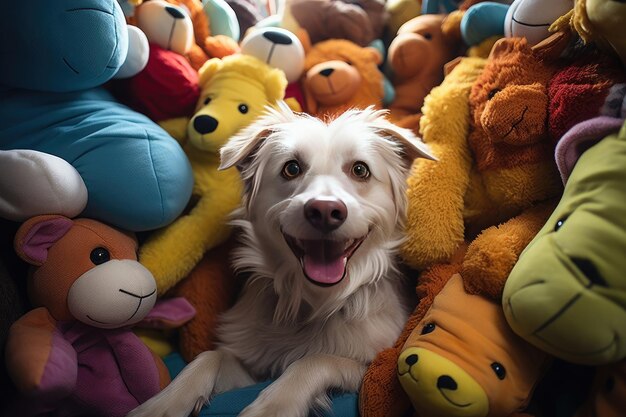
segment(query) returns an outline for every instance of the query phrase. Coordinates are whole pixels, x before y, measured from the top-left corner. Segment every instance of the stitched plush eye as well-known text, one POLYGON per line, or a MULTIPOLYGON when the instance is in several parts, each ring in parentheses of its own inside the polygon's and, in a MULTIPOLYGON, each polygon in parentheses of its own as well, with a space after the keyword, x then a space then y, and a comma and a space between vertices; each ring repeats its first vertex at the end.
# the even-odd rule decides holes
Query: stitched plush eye
POLYGON ((301 168, 297 160, 291 160, 286 163, 283 168, 281 174, 285 179, 289 180, 293 179, 297 177, 302 173, 301 168))
POLYGON ((420 334, 423 335, 433 332, 435 330, 436 326, 434 323, 427 323, 422 329, 422 330, 420 334))
POLYGON ((244 114, 248 113, 249 109, 249 107, 245 104, 240 104, 238 107, 239 112, 243 114, 244 114))
POLYGON ((351 173, 356 179, 361 180, 366 180, 368 179, 370 175, 370 171, 368 165, 363 162, 359 161, 358 161, 353 164, 353 165, 351 169, 351 173))
POLYGON ((491 367, 494 372, 498 378, 498 379, 503 380, 506 376, 506 370, 503 365, 497 362, 492 362, 491 367))
POLYGON ((554 230, 555 232, 559 230, 564 224, 566 220, 566 218, 565 217, 558 220, 557 221, 554 227, 554 230))
POLYGON ((501 89, 495 88, 496 89, 492 89, 488 94, 488 98, 489 100, 493 98, 497 93, 501 91, 501 89))
POLYGON ((211 101, 212 100, 211 97, 206 97, 204 101, 204 105, 208 105, 211 101))
POLYGON ((110 260, 110 254, 108 250, 104 248, 100 247, 98 247, 91 251, 90 255, 90 259, 93 264, 98 265, 102 264, 110 260))

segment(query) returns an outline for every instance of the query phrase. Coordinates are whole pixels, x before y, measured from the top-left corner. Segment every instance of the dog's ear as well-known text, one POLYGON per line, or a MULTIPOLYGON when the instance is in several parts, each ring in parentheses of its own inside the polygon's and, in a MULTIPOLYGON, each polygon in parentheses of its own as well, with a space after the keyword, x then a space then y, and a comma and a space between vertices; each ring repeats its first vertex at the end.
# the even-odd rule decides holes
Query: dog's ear
POLYGON ((226 143, 220 150, 221 163, 218 170, 224 170, 236 165, 240 172, 262 143, 276 128, 279 124, 287 122, 295 118, 296 116, 285 102, 279 101, 276 107, 267 107, 264 115, 247 127, 241 130, 226 143))
POLYGON ((374 128, 383 136, 397 143, 402 147, 403 157, 410 167, 415 159, 419 158, 423 158, 436 161, 437 159, 432 153, 429 147, 418 138, 411 130, 400 127, 379 116, 374 122, 374 128))

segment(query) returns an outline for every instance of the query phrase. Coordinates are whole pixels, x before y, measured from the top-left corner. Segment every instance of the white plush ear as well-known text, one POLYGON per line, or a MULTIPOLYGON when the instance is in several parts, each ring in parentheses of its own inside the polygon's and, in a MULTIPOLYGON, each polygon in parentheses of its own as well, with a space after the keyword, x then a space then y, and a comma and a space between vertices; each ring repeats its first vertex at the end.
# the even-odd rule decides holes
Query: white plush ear
POLYGON ((289 122, 294 120, 298 117, 289 107, 285 102, 279 101, 276 107, 266 107, 266 112, 253 123, 240 131, 227 142, 220 150, 221 163, 218 169, 223 170, 231 167, 236 166, 241 170, 245 162, 272 132, 275 125, 289 122))
POLYGON ((34 216, 46 214, 61 214, 70 218, 79 215, 86 206, 88 198, 87 189, 80 175, 73 166, 61 158, 41 152, 23 149, 19 150, 0 151, 0 217, 15 221, 24 221, 34 216))

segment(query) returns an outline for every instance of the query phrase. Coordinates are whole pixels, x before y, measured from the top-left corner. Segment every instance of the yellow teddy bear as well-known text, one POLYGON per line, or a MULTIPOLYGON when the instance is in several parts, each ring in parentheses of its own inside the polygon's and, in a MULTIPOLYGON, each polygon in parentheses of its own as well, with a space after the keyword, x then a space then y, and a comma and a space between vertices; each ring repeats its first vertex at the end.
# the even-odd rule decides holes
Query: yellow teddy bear
POLYGON ((255 57, 244 55, 234 55, 219 59, 215 58, 207 61, 199 71, 202 92, 193 117, 181 126, 179 119, 161 125, 181 142, 191 164, 194 176, 194 185, 190 211, 185 213, 170 225, 152 234, 140 250, 139 257, 141 263, 153 273, 160 296, 189 274, 207 251, 225 241, 231 232, 226 218, 240 203, 242 184, 235 167, 219 172, 219 149, 231 137, 261 114, 267 105, 274 105, 284 97, 287 81, 283 72, 270 67, 255 57))

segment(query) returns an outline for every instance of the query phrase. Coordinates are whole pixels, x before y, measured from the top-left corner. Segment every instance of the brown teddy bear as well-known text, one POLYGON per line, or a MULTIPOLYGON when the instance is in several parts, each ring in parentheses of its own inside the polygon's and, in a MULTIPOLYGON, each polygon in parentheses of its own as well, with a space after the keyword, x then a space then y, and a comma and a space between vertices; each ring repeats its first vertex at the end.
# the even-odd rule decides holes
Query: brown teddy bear
POLYGON ((395 90, 395 98, 389 106, 392 119, 405 127, 413 128, 417 127, 418 115, 421 111, 424 99, 432 88, 440 84, 444 77, 444 65, 458 55, 460 42, 444 33, 441 28, 445 15, 428 14, 413 18, 401 26, 390 45, 388 58, 390 67, 393 72, 393 83, 395 90), (413 124, 408 118, 414 120, 413 124))
POLYGON ((332 39, 314 45, 305 58, 304 78, 302 82, 307 110, 310 114, 322 117, 340 113, 352 107, 363 108, 373 105, 377 108, 381 108, 384 95, 383 75, 377 67, 382 61, 382 57, 378 50, 372 47, 361 47, 351 41, 339 39, 332 39))
MULTIPOLYGON (((554 145, 549 139, 547 123, 548 103, 548 83, 556 68, 549 55, 543 55, 544 49, 529 46, 524 38, 508 38, 497 42, 481 73, 459 85, 458 75, 471 70, 471 65, 478 66, 481 59, 465 60, 446 79, 439 90, 426 100, 422 125, 424 141, 433 145, 439 163, 415 163, 409 182, 409 202, 407 240, 402 249, 402 255, 406 262, 417 269, 447 261, 461 243, 472 239, 485 228, 507 221, 541 202, 557 197, 562 188, 554 160, 554 145)), ((515 263, 514 244, 504 233, 498 238, 500 246, 498 259, 494 259, 488 250, 476 257, 484 262, 515 263), (512 248, 507 256, 506 247, 512 248)), ((480 242, 474 242, 479 253, 480 242)))

